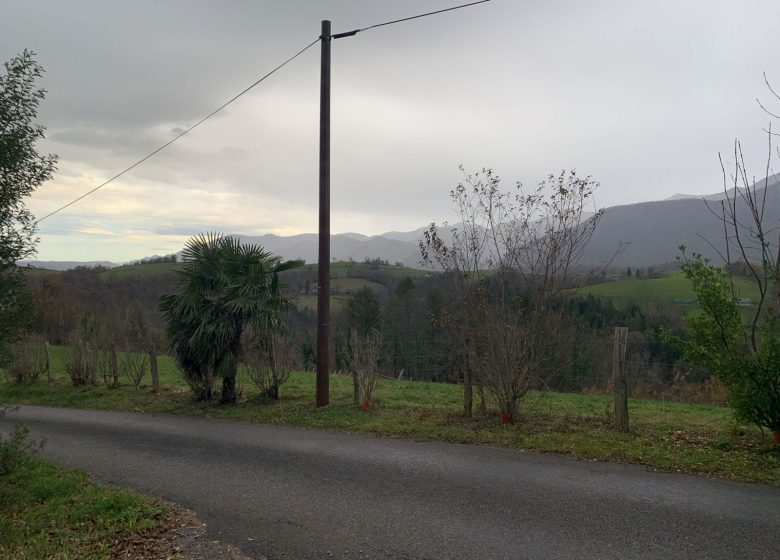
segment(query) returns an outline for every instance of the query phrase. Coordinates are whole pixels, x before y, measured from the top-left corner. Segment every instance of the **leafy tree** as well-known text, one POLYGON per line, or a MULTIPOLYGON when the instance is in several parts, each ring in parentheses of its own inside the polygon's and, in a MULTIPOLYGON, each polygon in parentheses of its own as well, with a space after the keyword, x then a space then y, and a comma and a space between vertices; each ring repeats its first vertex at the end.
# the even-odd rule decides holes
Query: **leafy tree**
POLYGON ((688 360, 705 367, 720 378, 730 392, 730 403, 739 419, 780 433, 780 317, 773 309, 765 312, 755 330, 749 325, 745 326, 738 302, 726 273, 696 254, 689 258, 683 253, 683 273, 691 282, 702 312, 687 316, 689 339, 682 343, 688 360))
MULTIPOLYGON (((757 181, 748 175, 739 141, 734 144, 734 170, 728 174, 723 166, 724 196, 718 207, 707 206, 721 220, 724 230, 724 253, 720 254, 726 266, 724 270, 714 267, 699 255, 688 258, 685 253, 685 247, 681 247, 684 274, 691 282, 703 313, 687 317, 690 339, 683 344, 688 357, 720 377, 730 392, 730 403, 740 419, 771 429, 780 443, 780 240, 775 226, 765 212, 770 189, 778 186, 770 175, 774 158, 772 122, 767 129, 769 153, 765 179, 757 181), (733 276, 742 273, 752 281, 760 294, 751 309, 741 312, 733 276)), ((780 97, 767 82, 770 91, 779 103, 780 97)), ((777 114, 765 109, 772 117, 777 118, 777 114)))
POLYGON ((380 329, 381 323, 381 306, 377 295, 374 290, 366 286, 356 292, 353 297, 348 303, 346 307, 348 328, 348 333, 355 329, 359 336, 366 336, 372 332, 380 329))
POLYGON ((233 403, 237 402, 236 379, 241 349, 242 334, 248 327, 257 332, 273 332, 281 329, 284 314, 292 307, 289 301, 282 295, 277 273, 300 265, 297 261, 283 262, 257 245, 243 245, 235 238, 213 233, 190 238, 183 252, 184 266, 176 272, 180 275, 180 293, 166 295, 161 298, 160 307, 165 319, 168 337, 178 363, 189 379, 207 378, 211 375, 222 378, 221 403, 233 403))
POLYGON ((36 224, 33 216, 25 206, 24 199, 32 194, 39 186, 52 177, 56 169, 56 155, 39 155, 35 147, 37 142, 44 139, 45 127, 35 123, 39 102, 45 97, 45 90, 35 84, 45 71, 34 59, 34 53, 26 50, 4 64, 5 72, 0 78, 0 363, 9 359, 8 345, 19 338, 29 314, 31 304, 15 262, 35 254, 36 236, 36 224))
POLYGON ((391 363, 394 371, 403 370, 412 373, 416 372, 418 368, 421 348, 419 342, 421 334, 425 327, 425 319, 421 302, 416 292, 414 281, 410 277, 406 277, 397 286, 395 292, 386 305, 384 315, 383 327, 387 349, 391 356, 391 363))
POLYGON ((382 321, 380 302, 374 290, 366 286, 356 292, 346 306, 346 336, 344 341, 346 353, 345 357, 353 376, 353 399, 356 404, 359 402, 361 390, 361 381, 359 371, 355 367, 355 361, 361 361, 361 358, 354 355, 355 348, 364 349, 372 348, 367 354, 373 355, 374 342, 382 339, 379 335, 382 321))

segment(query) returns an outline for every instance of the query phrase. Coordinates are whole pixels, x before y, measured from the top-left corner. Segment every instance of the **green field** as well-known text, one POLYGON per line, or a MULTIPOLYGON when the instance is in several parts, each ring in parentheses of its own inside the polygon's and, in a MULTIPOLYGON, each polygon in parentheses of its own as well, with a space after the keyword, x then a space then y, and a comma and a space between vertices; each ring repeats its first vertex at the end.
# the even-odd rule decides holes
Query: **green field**
POLYGON ((0 382, 0 402, 192 415, 266 423, 340 430, 406 438, 504 446, 534 451, 562 453, 583 459, 637 463, 652 469, 700 473, 743 481, 760 482, 780 486, 780 447, 772 443, 770 436, 753 427, 736 425, 728 409, 716 406, 694 405, 632 399, 629 403, 632 431, 628 435, 611 430, 611 396, 549 393, 531 393, 523 403, 521 416, 516 425, 502 427, 495 414, 477 415, 471 420, 462 419, 460 412, 461 390, 457 385, 388 380, 383 380, 378 387, 375 410, 364 412, 351 404, 352 380, 344 376, 331 376, 331 406, 325 409, 314 408, 314 375, 309 373, 296 373, 282 390, 283 400, 278 403, 262 402, 257 391, 247 380, 240 380, 247 399, 235 406, 194 402, 170 359, 160 358, 161 392, 154 394, 149 387, 149 379, 138 392, 126 384, 118 389, 108 389, 102 386, 72 388, 61 367, 62 349, 54 348, 56 384, 49 388, 44 381, 18 385, 0 382))
POLYGON ((142 278, 162 275, 167 274, 180 267, 182 264, 166 263, 154 263, 152 264, 140 264, 117 267, 104 271, 99 275, 105 279, 121 279, 133 277, 142 277, 142 278))
MULTIPOLYGON (((672 303, 676 299, 696 299, 690 283, 683 275, 681 271, 676 271, 659 278, 652 279, 628 277, 613 281, 585 287, 580 290, 581 295, 590 295, 625 301, 632 301, 637 303, 652 302, 665 302, 672 303)), ((735 282, 738 297, 745 297, 750 298, 755 302, 759 296, 756 286, 746 279, 738 278, 735 282)))
MULTIPOLYGON (((296 306, 298 310, 308 309, 316 312, 318 303, 316 294, 311 294, 307 295, 300 295, 292 296, 290 299, 296 306)), ((330 300, 330 308, 334 311, 343 309, 346 304, 350 300, 350 296, 335 295, 331 295, 330 300)))
POLYGON ((64 469, 54 464, 33 458, 16 471, 0 477, 0 558, 22 560, 57 559, 167 558, 174 558, 170 535, 178 525, 175 512, 167 505, 159 501, 127 490, 95 484, 85 472, 64 469))
POLYGON ((20 270, 25 274, 31 277, 43 277, 60 274, 61 271, 53 270, 42 268, 24 267, 20 267, 20 270))
POLYGON ((331 280, 331 290, 343 294, 353 294, 362 288, 369 287, 378 294, 384 294, 387 292, 387 288, 381 284, 361 278, 335 278, 331 280))
MULTIPOLYGON (((368 273, 381 274, 388 277, 399 278, 409 277, 413 278, 422 277, 434 274, 433 271, 408 267, 404 266, 400 267, 392 265, 371 265, 360 262, 336 261, 330 265, 331 278, 346 278, 350 276, 354 276, 358 277, 364 273, 368 273)), ((305 264, 305 268, 312 270, 317 270, 318 265, 315 263, 305 264)))

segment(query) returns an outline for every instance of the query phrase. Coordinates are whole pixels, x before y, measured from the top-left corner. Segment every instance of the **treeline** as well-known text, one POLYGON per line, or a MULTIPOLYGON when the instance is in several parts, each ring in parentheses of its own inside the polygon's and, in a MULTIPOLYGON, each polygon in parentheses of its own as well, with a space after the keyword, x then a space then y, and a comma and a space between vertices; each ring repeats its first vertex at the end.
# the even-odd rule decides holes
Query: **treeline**
POLYGON ((32 317, 32 328, 52 344, 69 344, 74 337, 86 330, 108 337, 124 337, 129 331, 141 329, 154 347, 164 348, 163 325, 158 306, 160 296, 175 290, 175 277, 172 272, 147 276, 115 276, 107 273, 107 269, 99 267, 91 268, 79 267, 72 270, 60 272, 41 272, 27 275, 27 285, 31 293, 33 302, 32 317))
MULTIPOLYGON (((458 383, 461 375, 457 368, 458 336, 450 331, 446 318, 454 313, 457 300, 453 297, 455 277, 447 273, 423 274, 407 269, 410 275, 403 275, 397 267, 367 263, 350 263, 345 277, 366 280, 368 285, 349 293, 344 306, 334 306, 332 321, 332 371, 349 371, 349 341, 352 330, 362 335, 378 330, 382 340, 380 363, 384 375, 408 379, 458 383)), ((103 349, 165 352, 167 347, 161 314, 158 309, 160 295, 176 292, 176 275, 172 272, 142 275, 114 275, 101 268, 78 268, 71 271, 29 274, 27 281, 34 300, 33 316, 34 330, 52 344, 70 345, 86 340, 103 349)), ((557 374, 549 377, 549 389, 572 391, 605 389, 610 383, 611 335, 614 326, 627 326, 630 330, 628 367, 634 389, 646 395, 663 394, 677 383, 706 380, 706 372, 691 367, 682 360, 679 350, 660 339, 661 327, 682 332, 684 325, 678 309, 661 304, 619 305, 591 296, 562 299, 564 324, 558 326, 557 344, 548 361, 557 374)), ((288 340, 297 369, 314 369, 316 362, 316 313, 309 308, 299 308, 288 314, 288 340)), ((282 274, 286 295, 293 299, 304 293, 316 293, 316 268, 298 268, 282 274)), ((521 282, 513 287, 521 294, 521 282)), ((709 400, 706 395, 694 400, 709 400)))

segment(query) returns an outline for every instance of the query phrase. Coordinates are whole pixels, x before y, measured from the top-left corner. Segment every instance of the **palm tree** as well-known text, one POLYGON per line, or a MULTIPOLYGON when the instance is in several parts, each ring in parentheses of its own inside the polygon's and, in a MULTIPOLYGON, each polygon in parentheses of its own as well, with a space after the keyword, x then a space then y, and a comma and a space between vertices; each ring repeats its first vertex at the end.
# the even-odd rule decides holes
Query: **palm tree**
MULTIPOLYGON (((179 270, 181 293, 161 296, 160 307, 165 319, 168 338, 176 359, 190 381, 213 376, 222 378, 221 403, 235 403, 237 399, 236 378, 241 350, 242 333, 248 328, 261 332, 272 332, 281 328, 284 314, 292 308, 290 302, 282 296, 277 274, 300 265, 298 261, 283 261, 257 245, 242 245, 236 238, 213 233, 199 235, 189 240, 183 252, 183 267, 179 270)), ((201 397, 210 398, 209 388, 205 387, 206 393, 201 397)))

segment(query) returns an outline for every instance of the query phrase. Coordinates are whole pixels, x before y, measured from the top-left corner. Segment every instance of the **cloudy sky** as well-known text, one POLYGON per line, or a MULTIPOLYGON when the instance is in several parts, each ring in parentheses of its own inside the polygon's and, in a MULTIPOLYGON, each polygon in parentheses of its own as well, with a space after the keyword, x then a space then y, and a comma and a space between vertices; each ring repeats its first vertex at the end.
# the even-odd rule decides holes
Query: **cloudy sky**
MULTIPOLYGON (((367 32, 333 42, 332 177, 332 223, 334 232, 377 234, 390 230, 409 230, 449 217, 448 191, 459 181, 459 163, 469 170, 491 166, 509 186, 518 181, 534 185, 547 174, 571 167, 600 181, 597 203, 604 206, 659 199, 681 192, 704 195, 721 187, 718 151, 728 153, 736 136, 743 140, 749 167, 759 174, 765 162, 767 115, 757 106, 756 97, 771 101, 761 72, 780 85, 777 51, 780 2, 703 0, 539 1, 495 0, 482 5, 367 32)), ((60 154, 59 172, 28 204, 39 217, 79 196, 173 137, 318 36, 321 19, 332 19, 334 33, 457 4, 458 0, 105 1, 5 0, 0 25, 0 58, 6 60, 25 48, 34 50, 47 70, 44 84, 49 93, 38 115, 49 131, 43 150, 60 154)), ((319 46, 315 47, 214 118, 116 182, 41 224, 40 260, 124 260, 179 250, 188 236, 206 230, 248 234, 315 232, 317 224, 319 46)))

